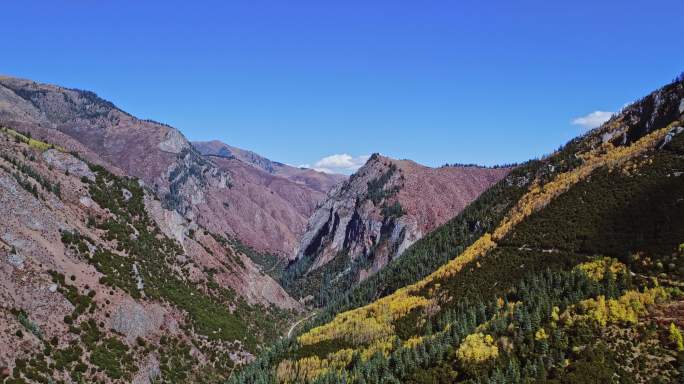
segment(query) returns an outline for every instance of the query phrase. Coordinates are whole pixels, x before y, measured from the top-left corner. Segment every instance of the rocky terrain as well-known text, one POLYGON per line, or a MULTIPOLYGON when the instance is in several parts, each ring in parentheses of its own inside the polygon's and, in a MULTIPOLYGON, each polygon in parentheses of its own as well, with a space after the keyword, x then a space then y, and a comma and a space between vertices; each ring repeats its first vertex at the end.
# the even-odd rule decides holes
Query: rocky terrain
POLYGON ((124 377, 137 382, 149 382, 149 377, 177 368, 164 365, 168 355, 179 352, 164 349, 162 339, 190 347, 186 358, 198 366, 215 360, 227 364, 247 360, 264 342, 277 338, 285 329, 287 320, 299 307, 274 280, 260 272, 247 256, 235 250, 227 240, 188 220, 175 211, 165 209, 152 189, 135 179, 117 176, 101 167, 87 163, 60 147, 30 138, 4 127, 0 133, 0 213, 4 219, 0 236, 0 253, 3 278, 0 282, 2 328, 9 330, 1 334, 0 365, 8 366, 10 362, 40 359, 36 352, 49 347, 54 355, 41 358, 63 365, 59 374, 44 367, 25 367, 27 374, 71 377, 81 368, 94 367, 91 375, 81 371, 82 376, 105 381, 124 377), (120 351, 128 362, 100 362, 98 352, 114 359, 120 351), (98 334, 98 340, 84 339, 84 333, 98 334), (83 356, 62 356, 76 350, 83 351, 83 356))
POLYGON ((307 230, 302 237, 294 263, 288 267, 285 285, 298 295, 304 295, 319 291, 323 285, 327 290, 344 281, 340 289, 364 279, 381 269, 391 260, 401 255, 411 244, 456 215, 482 192, 505 176, 510 168, 487 168, 472 166, 448 166, 437 168, 429 168, 408 160, 395 160, 376 154, 348 180, 331 191, 327 199, 309 219, 307 230))
POLYGON ((163 124, 136 118, 90 92, 0 76, 0 336, 0 383, 201 383, 498 382, 680 382, 684 357, 682 281, 684 270, 684 74, 676 80, 622 110, 602 126, 572 140, 551 155, 511 167, 447 166, 432 168, 375 154, 350 178, 288 166, 219 142, 190 143, 178 130, 163 124))
MULTIPOLYGON (((224 153, 218 150, 219 156, 202 156, 178 130, 167 125, 134 117, 90 92, 37 83, 32 81, 6 77, 0 79, 0 123, 31 133, 34 137, 43 138, 70 151, 76 151, 91 163, 104 165, 114 173, 139 177, 159 195, 164 207, 176 211, 189 220, 193 220, 212 232, 243 243, 259 252, 270 253, 286 258, 292 255, 311 209, 322 200, 327 190, 341 177, 322 174, 316 171, 293 168, 263 158, 253 153, 229 147, 233 158, 263 169, 270 174, 291 181, 290 186, 276 191, 269 190, 268 183, 282 185, 286 181, 249 185, 265 181, 261 176, 252 176, 237 162, 222 161, 219 167, 214 160, 221 160, 224 153), (250 199, 238 201, 231 189, 234 185, 241 191, 249 190, 256 194, 250 199), (264 203, 273 194, 293 193, 289 197, 264 203), (306 197, 312 200, 303 202, 306 197)), ((198 145, 210 154, 212 145, 198 145)))
POLYGON ((0 335, 0 376, 24 377, 43 382, 48 378, 70 382, 145 382, 162 377, 168 382, 184 382, 193 378, 228 375, 231 365, 249 360, 260 348, 282 336, 301 307, 249 257, 255 253, 230 236, 223 221, 209 229, 196 215, 207 201, 230 189, 231 175, 197 153, 177 130, 157 123, 138 120, 88 92, 71 90, 14 79, 0 79, 0 196, 0 265, 3 277, 0 281, 0 324, 3 331, 0 335))

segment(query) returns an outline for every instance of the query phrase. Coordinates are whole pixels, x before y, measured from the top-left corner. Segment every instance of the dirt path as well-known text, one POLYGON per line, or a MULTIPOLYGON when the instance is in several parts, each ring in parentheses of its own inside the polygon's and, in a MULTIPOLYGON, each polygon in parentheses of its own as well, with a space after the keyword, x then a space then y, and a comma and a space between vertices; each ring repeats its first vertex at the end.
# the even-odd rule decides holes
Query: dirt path
POLYGON ((297 326, 301 324, 303 322, 311 318, 316 315, 316 312, 314 311, 305 317, 299 320, 292 325, 288 331, 286 337, 289 338, 291 337, 293 332, 297 326))

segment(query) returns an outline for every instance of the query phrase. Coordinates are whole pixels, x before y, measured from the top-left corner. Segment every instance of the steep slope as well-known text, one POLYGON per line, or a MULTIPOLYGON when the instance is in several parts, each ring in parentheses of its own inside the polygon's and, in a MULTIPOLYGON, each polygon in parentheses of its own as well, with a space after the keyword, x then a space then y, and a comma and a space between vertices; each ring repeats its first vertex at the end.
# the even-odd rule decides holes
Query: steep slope
MULTIPOLYGON (((365 306, 370 297, 363 284, 315 322, 315 326, 288 343, 281 343, 258 363, 233 378, 232 382, 391 382, 414 383, 494 382, 518 383, 527 382, 680 382, 684 349, 680 330, 684 323, 684 299, 681 290, 684 268, 684 76, 630 106, 601 127, 573 141, 548 158, 523 165, 473 204, 480 207, 438 229, 441 236, 424 238, 411 247, 426 249, 397 259, 396 265, 429 264, 430 268, 405 268, 407 285, 365 306), (446 263, 434 269, 429 249, 457 250, 446 263), (478 215, 482 220, 474 227, 461 226, 478 215), (475 236, 458 235, 459 227, 475 236), (506 206, 502 215, 499 204, 506 206)), ((397 274, 385 274, 394 263, 376 275, 390 282, 374 282, 375 286, 393 287, 397 274)))
POLYGON ((205 210, 222 208, 226 213, 223 218, 228 226, 238 235, 241 241, 264 248, 269 244, 281 244, 281 248, 290 253, 283 254, 280 266, 286 265, 287 256, 292 253, 305 229, 307 219, 325 198, 325 194, 306 186, 267 172, 234 158, 207 156, 219 169, 231 174, 231 188, 225 190, 216 198, 207 200, 206 207, 198 209, 197 215, 211 214, 205 210))
MULTIPOLYGON (((224 217, 228 225, 241 241, 263 250, 272 250, 271 244, 279 244, 281 259, 278 270, 287 264, 287 259, 292 256, 305 229, 306 223, 316 207, 324 200, 328 191, 345 176, 339 175, 329 175, 309 169, 299 169, 267 159, 253 152, 233 147, 218 141, 194 142, 193 146, 208 160, 227 173, 231 175, 231 188, 221 192, 220 200, 208 201, 206 209, 225 209, 226 213, 224 217)), ((273 262, 268 260, 264 268, 271 269, 273 262)), ((204 215, 204 209, 198 213, 204 215)))
POLYGON ((271 174, 283 177, 295 182, 302 184, 325 195, 329 191, 336 185, 345 180, 346 176, 338 174, 329 174, 317 171, 307 168, 299 168, 295 167, 268 159, 254 152, 242 149, 214 140, 215 141, 197 142, 192 142, 192 144, 201 154, 237 159, 261 169, 271 174))
MULTIPOLYGON (((283 257, 289 256, 294 249, 293 231, 281 231, 286 226, 278 222, 263 223, 254 221, 252 217, 231 217, 230 222, 224 218, 241 213, 253 213, 250 209, 241 210, 231 209, 228 200, 232 184, 230 170, 217 167, 214 163, 197 152, 179 131, 169 126, 151 121, 135 118, 91 92, 71 89, 14 78, 0 78, 0 123, 31 133, 34 137, 43 138, 68 150, 76 150, 92 163, 105 165, 115 173, 139 177, 161 197, 164 207, 175 210, 188 219, 196 221, 213 233, 239 240, 258 251, 277 254, 283 257), (254 227, 228 225, 242 220, 258 224, 254 227)), ((258 212, 259 217, 273 217, 269 212, 258 212)))
POLYGON ((0 336, 0 376, 9 368, 13 378, 5 382, 74 382, 178 382, 220 380, 234 363, 248 360, 266 344, 278 339, 286 330, 287 322, 299 307, 274 280, 260 272, 247 256, 233 248, 228 240, 184 218, 176 212, 164 209, 154 191, 138 179, 112 174, 103 167, 86 162, 57 146, 22 135, 11 129, 0 128, 0 244, 0 327, 5 330, 0 336))
POLYGON ((451 167, 429 168, 408 160, 395 160, 375 154, 348 180, 330 193, 327 200, 319 207, 310 219, 297 253, 296 262, 289 266, 283 284, 298 296, 316 294, 320 304, 344 291, 355 283, 379 271, 391 260, 402 254, 410 245, 457 214, 483 191, 509 173, 509 168, 451 167))

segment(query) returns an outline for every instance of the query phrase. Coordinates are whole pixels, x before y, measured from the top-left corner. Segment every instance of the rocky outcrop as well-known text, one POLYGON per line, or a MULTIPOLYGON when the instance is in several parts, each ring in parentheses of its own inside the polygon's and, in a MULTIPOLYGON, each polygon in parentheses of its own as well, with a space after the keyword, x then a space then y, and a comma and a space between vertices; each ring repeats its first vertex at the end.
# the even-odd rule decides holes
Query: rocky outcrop
POLYGON ((348 256, 350 263, 362 258, 365 265, 356 279, 362 279, 380 269, 392 259, 398 256, 414 242, 458 213, 481 193, 508 173, 508 168, 452 167, 429 168, 408 160, 396 160, 374 154, 368 162, 345 182, 332 191, 325 202, 316 211, 309 220, 307 229, 300 243, 293 268, 302 268, 303 264, 308 272, 319 269, 342 255, 348 256))
POLYGON ((84 177, 91 181, 95 181, 95 176, 86 163, 75 157, 55 149, 47 149, 42 155, 47 164, 60 170, 74 175, 78 177, 84 177))
POLYGON ((178 130, 174 129, 170 129, 166 134, 163 141, 159 142, 157 146, 160 150, 167 152, 176 154, 180 154, 183 150, 188 148, 188 144, 189 144, 182 134, 178 130))
POLYGON ((137 337, 149 336, 158 331, 164 322, 164 310, 159 306, 153 304, 144 306, 132 300, 124 300, 116 306, 110 319, 110 327, 126 336, 132 343, 137 337))
POLYGON ((161 372, 158 359, 154 355, 150 355, 145 363, 141 366, 139 371, 135 376, 132 382, 134 384, 149 384, 158 382, 161 375, 161 372))

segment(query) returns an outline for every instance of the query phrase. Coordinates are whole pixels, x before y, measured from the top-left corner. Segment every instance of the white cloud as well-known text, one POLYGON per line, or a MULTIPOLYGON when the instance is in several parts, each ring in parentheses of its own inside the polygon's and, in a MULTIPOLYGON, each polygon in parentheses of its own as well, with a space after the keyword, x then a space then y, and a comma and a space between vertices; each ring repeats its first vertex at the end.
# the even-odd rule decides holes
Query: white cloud
POLYGON ((335 154, 321 158, 311 166, 308 164, 304 164, 299 167, 310 168, 318 171, 328 173, 336 173, 349 174, 354 172, 359 168, 364 165, 370 156, 371 155, 360 155, 355 157, 345 153, 341 154, 335 154))
POLYGON ((572 125, 578 125, 586 129, 591 129, 595 128, 599 126, 605 122, 610 119, 614 112, 602 111, 598 110, 590 113, 584 116, 578 117, 572 120, 572 125))

